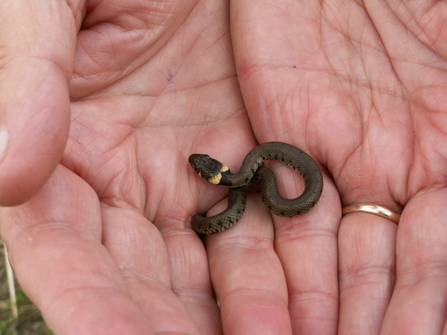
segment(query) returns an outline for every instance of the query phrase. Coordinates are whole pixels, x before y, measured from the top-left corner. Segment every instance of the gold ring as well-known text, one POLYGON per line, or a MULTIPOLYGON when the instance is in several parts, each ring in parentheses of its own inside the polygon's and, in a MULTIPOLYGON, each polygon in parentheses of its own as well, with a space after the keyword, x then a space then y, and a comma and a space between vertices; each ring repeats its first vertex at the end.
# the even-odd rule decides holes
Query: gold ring
POLYGON ((350 213, 359 212, 363 212, 373 214, 387 219, 397 224, 399 223, 400 218, 400 214, 384 206, 380 206, 375 204, 369 203, 357 203, 359 204, 349 205, 343 208, 342 211, 343 216, 350 213))

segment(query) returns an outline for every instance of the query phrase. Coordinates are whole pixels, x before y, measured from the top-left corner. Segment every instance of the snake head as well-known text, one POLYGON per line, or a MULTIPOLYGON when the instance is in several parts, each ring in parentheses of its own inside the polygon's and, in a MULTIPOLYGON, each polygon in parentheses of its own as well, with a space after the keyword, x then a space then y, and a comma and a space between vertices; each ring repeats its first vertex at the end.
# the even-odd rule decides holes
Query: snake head
POLYGON ((192 168, 203 178, 211 183, 217 185, 221 182, 222 176, 222 172, 229 171, 229 168, 225 165, 205 154, 192 154, 189 158, 189 162, 192 168))

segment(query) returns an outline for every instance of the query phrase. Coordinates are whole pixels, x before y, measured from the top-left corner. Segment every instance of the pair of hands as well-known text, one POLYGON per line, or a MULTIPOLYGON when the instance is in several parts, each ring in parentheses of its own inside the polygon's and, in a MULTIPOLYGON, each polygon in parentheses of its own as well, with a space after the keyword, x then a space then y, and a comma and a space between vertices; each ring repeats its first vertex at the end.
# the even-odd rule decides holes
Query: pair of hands
MULTIPOLYGON (((445 98, 447 49, 445 45, 447 3, 432 1, 363 1, 308 2, 239 0, 109 1, 29 1, 25 3, 9 0, 0 2, 0 121, 0 139, 8 139, 0 166, 0 204, 17 206, 0 209, 0 232, 9 249, 11 261, 21 285, 41 310, 56 334, 150 334, 155 333, 210 334, 439 334, 445 327, 447 259, 446 148, 447 119, 445 98), (236 170, 247 152, 256 144, 273 140, 291 143, 310 153, 323 169, 326 178, 322 199, 310 213, 296 218, 271 217, 257 196, 250 196, 246 214, 234 228, 201 240, 190 228, 190 215, 205 211, 225 197, 225 190, 207 184, 194 174, 186 159, 193 152, 208 153, 236 170), (369 214, 340 215, 342 206, 364 201, 385 205, 403 213, 399 225, 369 214), (222 307, 216 306, 214 291, 222 307)), ((284 196, 296 195, 299 182, 278 167, 284 196)))

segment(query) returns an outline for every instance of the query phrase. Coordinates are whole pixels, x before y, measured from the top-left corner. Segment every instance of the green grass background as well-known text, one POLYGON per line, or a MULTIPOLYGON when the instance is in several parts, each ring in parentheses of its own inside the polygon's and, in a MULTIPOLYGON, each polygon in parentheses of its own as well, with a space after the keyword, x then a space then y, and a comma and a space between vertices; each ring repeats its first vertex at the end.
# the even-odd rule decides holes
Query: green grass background
POLYGON ((17 283, 15 282, 17 299, 17 304, 19 315, 17 319, 13 316, 11 306, 7 281, 3 244, 0 238, 0 335, 51 335, 53 334, 46 325, 41 316, 40 312, 37 307, 30 302, 17 283))

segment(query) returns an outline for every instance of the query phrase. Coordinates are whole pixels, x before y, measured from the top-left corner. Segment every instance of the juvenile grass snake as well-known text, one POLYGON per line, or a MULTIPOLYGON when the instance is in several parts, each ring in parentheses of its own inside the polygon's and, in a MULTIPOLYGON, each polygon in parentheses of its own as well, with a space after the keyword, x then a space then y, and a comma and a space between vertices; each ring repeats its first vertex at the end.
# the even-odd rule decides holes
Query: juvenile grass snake
POLYGON ((319 166, 308 154, 294 146, 280 142, 268 142, 260 145, 251 150, 244 159, 239 173, 233 175, 227 166, 207 155, 201 154, 192 154, 189 158, 189 163, 202 178, 216 185, 224 185, 230 187, 227 209, 219 214, 209 217, 198 215, 192 217, 192 227, 198 234, 209 234, 223 231, 233 226, 243 215, 246 205, 246 191, 255 184, 260 184, 262 200, 270 211, 279 216, 291 217, 306 213, 317 203, 321 195, 323 186, 323 179, 319 166), (285 164, 297 171, 303 177, 305 184, 305 190, 299 197, 292 199, 283 198, 279 193, 275 176, 271 170, 261 165, 265 160, 276 160, 285 164))

